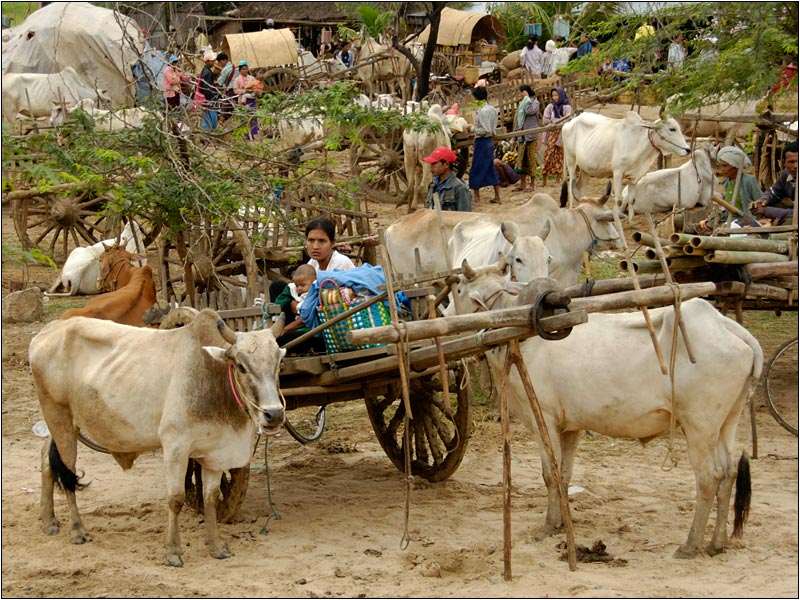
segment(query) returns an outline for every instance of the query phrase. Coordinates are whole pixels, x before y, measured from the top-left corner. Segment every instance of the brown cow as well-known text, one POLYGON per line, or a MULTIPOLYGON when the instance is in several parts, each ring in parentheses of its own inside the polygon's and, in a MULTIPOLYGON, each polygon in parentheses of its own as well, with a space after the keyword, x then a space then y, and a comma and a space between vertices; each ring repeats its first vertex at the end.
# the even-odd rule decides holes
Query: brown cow
POLYGON ((156 301, 156 291, 152 268, 148 266, 136 268, 130 262, 134 256, 121 247, 115 246, 106 250, 101 257, 100 277, 98 279, 98 288, 115 290, 91 299, 83 308, 68 310, 62 315, 62 319, 78 316, 109 320, 119 323, 141 327, 146 326, 142 319, 144 314, 156 301))

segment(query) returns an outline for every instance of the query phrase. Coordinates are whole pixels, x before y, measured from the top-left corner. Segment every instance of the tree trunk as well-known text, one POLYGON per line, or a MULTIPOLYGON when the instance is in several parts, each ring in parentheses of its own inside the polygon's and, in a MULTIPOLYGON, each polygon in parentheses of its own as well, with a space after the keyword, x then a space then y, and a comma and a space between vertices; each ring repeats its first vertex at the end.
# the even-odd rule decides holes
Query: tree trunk
POLYGON ((422 62, 418 62, 411 52, 406 48, 398 43, 397 36, 393 37, 393 48, 409 59, 415 71, 417 82, 414 100, 419 101, 429 93, 429 89, 430 69, 437 42, 441 13, 447 2, 431 2, 431 7, 428 12, 428 16, 430 23, 430 35, 424 51, 422 62))

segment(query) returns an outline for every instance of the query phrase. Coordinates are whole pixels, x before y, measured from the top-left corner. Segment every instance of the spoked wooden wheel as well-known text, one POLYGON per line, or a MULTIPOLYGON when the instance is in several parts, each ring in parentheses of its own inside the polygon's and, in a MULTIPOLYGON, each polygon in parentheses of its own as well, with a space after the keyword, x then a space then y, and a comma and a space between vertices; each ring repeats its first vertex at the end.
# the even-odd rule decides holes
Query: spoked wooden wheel
POLYGON ((437 76, 454 75, 455 72, 451 62, 447 57, 447 56, 439 52, 435 52, 432 58, 430 74, 437 76))
POLYGON ((798 337, 783 344, 772 356, 769 360, 763 376, 767 405, 771 413, 781 426, 796 436, 798 435, 798 337))
MULTIPOLYGON (((249 482, 250 468, 248 464, 244 467, 224 472, 220 484, 221 499, 217 506, 217 521, 222 522, 229 522, 235 515, 244 500, 249 482)), ((189 459, 185 481, 185 503, 201 514, 204 510, 203 497, 202 470, 200 464, 193 459, 189 459)))
POLYGON ((16 233, 24 249, 37 248, 58 262, 63 262, 69 254, 70 248, 94 244, 104 237, 108 224, 102 211, 106 200, 86 194, 78 197, 64 196, 47 196, 12 200, 12 211, 16 233))
POLYGON ((353 143, 350 148, 350 160, 351 172, 362 180, 368 188, 396 198, 398 201, 407 194, 408 186, 405 170, 403 154, 403 143, 402 130, 395 130, 381 133, 371 126, 367 126, 359 132, 358 137, 362 143, 353 143))
MULTIPOLYGON (((410 400, 413 418, 409 425, 411 460, 411 473, 433 482, 444 480, 455 472, 464 456, 472 425, 471 394, 467 386, 461 386, 462 372, 460 367, 454 371, 456 377, 450 384, 450 398, 445 400, 440 386, 431 377, 411 381, 410 400)), ((405 472, 406 414, 399 383, 388 385, 385 389, 368 391, 365 401, 369 417, 380 444, 392 462, 400 471, 405 472)))
POLYGON ((300 78, 300 74, 297 70, 289 68, 274 68, 257 77, 264 83, 264 93, 282 92, 287 93, 294 91, 300 78))

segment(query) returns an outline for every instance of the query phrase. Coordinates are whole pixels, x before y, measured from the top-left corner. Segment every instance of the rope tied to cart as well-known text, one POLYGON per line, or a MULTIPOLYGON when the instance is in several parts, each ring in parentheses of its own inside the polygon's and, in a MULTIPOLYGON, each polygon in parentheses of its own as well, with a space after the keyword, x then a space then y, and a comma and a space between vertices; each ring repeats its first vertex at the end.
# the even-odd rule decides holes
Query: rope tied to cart
POLYGON ((673 294, 674 318, 670 361, 669 368, 669 374, 671 390, 671 407, 670 424, 667 453, 661 467, 662 471, 669 471, 678 465, 678 460, 674 450, 674 437, 677 421, 675 407, 675 367, 676 363, 678 339, 680 334, 681 312, 681 292, 680 285, 674 282, 667 282, 666 284, 671 290, 673 294))

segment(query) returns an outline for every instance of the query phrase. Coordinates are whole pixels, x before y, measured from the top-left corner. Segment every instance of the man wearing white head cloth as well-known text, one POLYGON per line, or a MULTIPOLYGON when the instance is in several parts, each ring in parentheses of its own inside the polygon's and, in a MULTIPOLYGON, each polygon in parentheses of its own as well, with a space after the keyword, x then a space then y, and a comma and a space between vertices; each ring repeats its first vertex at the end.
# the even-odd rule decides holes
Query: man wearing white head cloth
MULTIPOLYGON (((749 217, 756 218, 751 213, 749 207, 750 203, 761 197, 762 193, 757 180, 754 176, 743 171, 752 166, 751 161, 741 149, 730 146, 720 148, 716 155, 717 167, 717 174, 724 178, 721 182, 724 192, 724 199, 741 210, 749 217)), ((714 216, 700 222, 697 226, 697 232, 709 236, 717 223, 723 227, 728 219, 728 212, 724 210, 718 216, 714 216)), ((737 220, 739 225, 746 224, 737 220)))
POLYGON ((726 178, 722 182, 725 199, 750 216, 749 204, 761 197, 762 193, 757 180, 754 176, 743 171, 752 166, 751 161, 741 149, 728 145, 717 152, 718 173, 726 178), (738 179, 738 190, 734 199, 734 193, 738 179))

